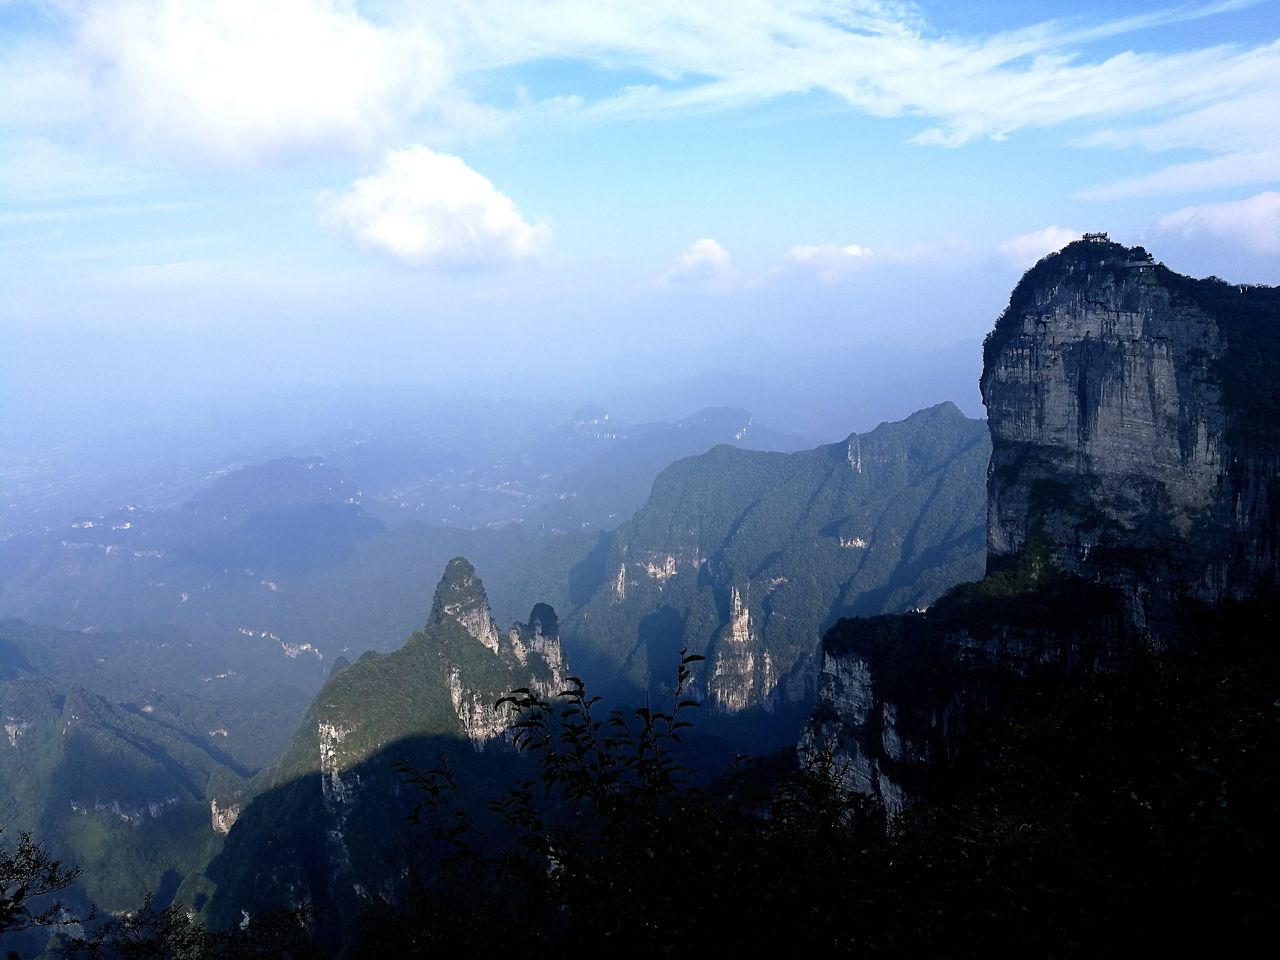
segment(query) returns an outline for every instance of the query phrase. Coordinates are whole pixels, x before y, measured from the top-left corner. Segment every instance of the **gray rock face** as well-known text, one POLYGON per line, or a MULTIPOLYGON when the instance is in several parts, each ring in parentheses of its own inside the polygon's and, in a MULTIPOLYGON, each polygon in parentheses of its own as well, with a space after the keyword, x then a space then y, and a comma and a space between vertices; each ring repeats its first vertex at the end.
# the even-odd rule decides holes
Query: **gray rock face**
POLYGON ((1249 596, 1276 579, 1278 555, 1276 532, 1278 460, 1274 448, 1259 450, 1231 436, 1233 423, 1249 417, 1223 383, 1235 337, 1226 290, 1247 301, 1250 290, 1183 278, 1146 260, 1146 252, 1096 240, 1077 242, 1040 262, 1019 285, 987 344, 982 387, 993 443, 989 477, 988 549, 990 569, 1021 553, 1033 535, 1049 541, 1056 565, 1091 579, 1121 585, 1132 596, 1134 616, 1143 621, 1151 606, 1185 593, 1211 603, 1249 596))
POLYGON ((355 928, 363 906, 389 888, 386 838, 394 837, 414 799, 396 763, 403 758, 422 771, 446 765, 460 774, 461 789, 499 792, 511 771, 503 750, 511 738, 513 715, 495 702, 514 689, 527 688, 551 698, 568 685, 556 611, 546 603, 535 604, 528 620, 502 632, 495 626, 482 581, 467 559, 450 560, 437 587, 427 622, 394 653, 367 655, 335 672, 317 695, 286 752, 263 778, 261 791, 229 810, 222 799, 210 809, 215 829, 227 834, 223 852, 209 868, 217 886, 208 911, 212 923, 224 926, 237 921, 243 909, 253 914, 306 899, 316 904, 325 929, 355 928))
POLYGON ((841 621, 824 637, 817 705, 798 746, 803 758, 829 755, 848 786, 879 797, 891 811, 927 793, 930 770, 947 763, 963 730, 998 706, 1028 673, 1104 670, 1134 644, 1172 645, 1179 641, 1177 608, 1187 597, 1210 605, 1255 596, 1280 583, 1280 292, 1184 278, 1153 262, 1142 248, 1126 248, 1102 239, 1081 240, 1044 259, 1023 277, 985 346, 982 389, 993 446, 988 473, 987 578, 942 597, 924 614, 841 621))
POLYGON ((836 761, 836 772, 847 787, 880 799, 891 814, 900 811, 906 803, 904 791, 881 766, 883 759, 900 763, 904 755, 904 742, 896 727, 896 705, 876 697, 869 663, 855 652, 844 656, 827 656, 823 658, 817 686, 818 708, 802 734, 799 748, 802 756, 812 758, 825 752, 836 761), (873 726, 880 727, 880 743, 862 743, 862 735, 867 732, 874 741, 873 726))

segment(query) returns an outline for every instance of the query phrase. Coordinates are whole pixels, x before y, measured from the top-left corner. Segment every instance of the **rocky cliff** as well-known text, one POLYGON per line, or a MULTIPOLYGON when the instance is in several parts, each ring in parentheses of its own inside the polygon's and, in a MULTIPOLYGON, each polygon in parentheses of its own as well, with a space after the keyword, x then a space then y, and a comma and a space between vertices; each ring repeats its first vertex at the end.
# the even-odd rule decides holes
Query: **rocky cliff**
MULTIPOLYGON (((722 447, 673 463, 655 481, 649 502, 603 542, 597 555, 600 571, 592 594, 566 626, 566 645, 585 673, 620 698, 665 695, 682 647, 707 658, 696 672, 692 688, 708 707, 704 723, 728 726, 750 714, 792 741, 813 700, 819 637, 839 616, 898 612, 929 604, 953 584, 978 576, 983 568, 984 470, 989 454, 985 427, 946 403, 837 443, 787 455, 722 447)), ((739 748, 760 751, 762 743, 742 741, 739 748)))
POLYGON ((841 621, 824 638, 817 705, 799 745, 803 756, 832 753, 850 784, 882 798, 891 810, 927 793, 930 777, 956 759, 965 735, 1033 676, 1105 669, 1137 648, 1180 645, 1189 602, 1210 606, 1274 590, 1280 562, 1280 289, 1185 278, 1158 264, 1144 251, 1091 236, 1045 258, 1023 277, 985 345, 982 388, 993 446, 988 474, 987 577, 942 597, 926 614, 841 621))
POLYGON ((412 634, 401 649, 388 655, 369 654, 333 674, 317 696, 282 759, 264 776, 261 790, 230 824, 223 853, 210 865, 209 878, 216 887, 208 911, 214 925, 233 925, 241 915, 308 899, 330 914, 335 928, 354 921, 362 904, 388 883, 387 865, 403 848, 397 834, 411 805, 394 766, 402 758, 423 769, 445 763, 464 781, 509 777, 509 760, 498 747, 508 737, 510 717, 495 708, 495 701, 520 686, 551 696, 564 688, 565 670, 555 611, 547 604, 535 604, 528 623, 517 623, 504 633, 494 624, 482 583, 471 564, 461 557, 450 561, 440 581, 424 628, 412 634))
POLYGON ((1276 329, 1280 322, 1280 293, 1274 288, 1233 286, 1217 280, 1192 281, 1152 261, 1146 251, 1096 239, 1078 241, 1043 260, 1021 280, 985 346, 982 388, 994 447, 989 471, 988 554, 991 569, 1020 554, 1033 534, 1046 538, 1058 568, 1124 587, 1139 624, 1184 593, 1212 603, 1251 596, 1275 583, 1280 557, 1280 460, 1275 439, 1275 399, 1276 329))

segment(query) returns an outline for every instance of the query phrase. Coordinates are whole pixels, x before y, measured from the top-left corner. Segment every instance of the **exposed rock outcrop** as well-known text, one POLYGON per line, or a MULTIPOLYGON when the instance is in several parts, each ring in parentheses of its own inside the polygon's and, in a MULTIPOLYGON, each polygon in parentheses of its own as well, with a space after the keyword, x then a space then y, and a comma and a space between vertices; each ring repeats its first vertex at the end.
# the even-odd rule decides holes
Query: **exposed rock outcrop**
POLYGON ((1215 280, 1193 281, 1150 261, 1144 250, 1090 239, 1077 242, 1040 262, 1020 283, 986 343, 982 386, 994 446, 989 474, 988 555, 992 569, 1020 554, 1033 534, 1047 540, 1057 567, 1124 588, 1140 624, 1185 592, 1210 603, 1251 596, 1275 583, 1280 555, 1280 457, 1257 418, 1269 414, 1268 397, 1242 391, 1241 367, 1265 359, 1268 332, 1273 365, 1280 304, 1275 288, 1235 287, 1215 280))
POLYGON ((729 619, 720 632, 718 641, 714 647, 714 659, 707 685, 708 701, 716 710, 730 715, 758 704, 771 711, 774 701, 769 695, 775 692, 777 678, 770 653, 764 649, 758 630, 753 624, 749 603, 737 586, 730 587, 729 619))
POLYGON ((312 704, 287 753, 274 768, 268 789, 238 811, 212 806, 214 829, 228 834, 224 853, 210 868, 219 886, 210 908, 215 924, 229 924, 246 909, 252 913, 284 905, 282 890, 332 909, 334 925, 354 922, 361 905, 388 883, 382 838, 394 836, 406 813, 404 776, 395 767, 404 758, 423 769, 445 763, 462 776, 483 778, 503 765, 498 746, 510 737, 512 716, 494 703, 513 689, 524 687, 551 697, 564 688, 566 669, 555 610, 543 602, 534 606, 528 620, 500 633, 493 620, 483 585, 471 564, 460 556, 450 561, 437 587, 425 627, 411 635, 401 649, 388 655, 369 654, 333 673, 312 704))
POLYGON ((499 651, 500 640, 498 628, 494 622, 483 587, 469 562, 459 557, 450 562, 441 581, 437 587, 431 614, 431 623, 438 624, 447 619, 453 620, 477 641, 496 655, 499 651))
POLYGON ((982 388, 993 446, 988 474, 987 577, 942 597, 925 613, 839 622, 824 638, 816 708, 800 741, 801 755, 831 754, 850 786, 880 797, 891 810, 927 794, 931 775, 956 759, 964 733, 998 712, 999 703, 1028 676, 1106 669, 1138 645, 1165 647, 1181 643, 1180 608, 1190 601, 1211 605, 1258 595, 1276 587, 1280 562, 1280 289, 1184 278, 1155 263, 1142 248, 1126 248, 1099 236, 1072 243, 1026 273, 985 345, 982 388))
POLYGON ((705 704, 709 723, 749 732, 734 747, 754 752, 776 748, 794 738, 813 701, 820 636, 838 615, 898 611, 927 605, 953 584, 980 575, 984 563, 985 471, 989 453, 985 424, 966 418, 953 404, 943 404, 837 443, 787 455, 721 447, 671 464, 656 480, 648 504, 601 543, 594 595, 577 610, 565 633, 572 652, 592 678, 593 688, 622 700, 665 697, 681 649, 702 656, 687 691, 705 704), (752 740, 763 730, 780 731, 778 741, 752 740))

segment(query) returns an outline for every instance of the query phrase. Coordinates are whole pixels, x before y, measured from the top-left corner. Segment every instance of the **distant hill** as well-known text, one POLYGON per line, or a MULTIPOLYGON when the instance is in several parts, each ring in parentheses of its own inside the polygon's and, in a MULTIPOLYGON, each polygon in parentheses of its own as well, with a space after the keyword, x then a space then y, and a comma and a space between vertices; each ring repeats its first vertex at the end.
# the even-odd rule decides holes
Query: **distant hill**
MULTIPOLYGON (((141 676, 159 676, 151 664, 164 662, 169 678, 232 673, 258 685, 283 684, 294 689, 285 701, 298 711, 282 725, 266 715, 260 725, 271 742, 265 750, 236 755, 248 766, 259 767, 284 747, 287 734, 338 656, 353 658, 370 649, 395 649, 424 614, 422 594, 450 557, 464 552, 487 565, 500 615, 509 618, 534 595, 565 603, 567 571, 590 550, 596 538, 586 533, 540 533, 520 527, 474 530, 434 527, 417 522, 386 524, 365 512, 359 487, 333 468, 313 460, 285 458, 222 476, 180 508, 160 511, 127 506, 102 516, 81 516, 42 535, 19 536, 0 543, 0 614, 56 627, 81 640, 122 630, 137 639, 155 633, 163 644, 181 635, 182 641, 149 657, 146 642, 101 641, 122 657, 138 656, 141 676)), ((53 677, 84 677, 96 658, 87 642, 58 645, 63 657, 53 677)))
POLYGON ((412 517, 436 524, 469 527, 521 524, 537 529, 578 530, 612 529, 644 502, 654 477, 673 460, 725 443, 766 450, 797 450, 806 442, 761 426, 745 409, 714 407, 674 421, 624 422, 602 407, 588 404, 575 410, 563 424, 536 430, 511 430, 507 435, 452 439, 447 447, 422 445, 402 437, 367 437, 345 446, 335 445, 327 461, 361 483, 367 508, 378 518, 392 522, 412 517))
MULTIPOLYGON (((984 423, 964 417, 952 404, 943 404, 843 442, 792 454, 752 452, 724 446, 675 463, 660 474, 646 505, 601 544, 588 562, 595 586, 565 626, 566 650, 584 676, 612 680, 615 696, 642 696, 666 685, 682 646, 708 657, 698 676, 699 689, 714 712, 729 715, 805 707, 813 698, 818 642, 825 629, 841 616, 899 612, 925 606, 953 584, 982 576, 985 508, 983 482, 990 448, 984 423)), ((791 724, 764 721, 778 738, 795 732, 791 724)))
POLYGON ((747 449, 771 451, 794 451, 806 446, 803 440, 777 432, 757 423, 745 409, 717 407, 706 409, 672 423, 627 424, 614 419, 602 408, 587 408, 576 412, 567 431, 547 439, 541 452, 549 464, 558 464, 555 498, 533 515, 534 522, 562 529, 612 529, 645 503, 657 474, 675 460, 702 452, 722 443, 747 449))
MULTIPOLYGON (((513 410, 457 410, 458 430, 470 423, 480 430, 473 461, 449 459, 467 437, 444 432, 439 450, 415 447, 416 427, 384 437, 335 438, 333 461, 290 455, 222 473, 176 508, 155 510, 128 504, 103 514, 82 514, 44 530, 0 540, 0 614, 79 633, 151 630, 183 633, 190 645, 162 658, 184 676, 190 663, 208 663, 205 674, 236 672, 256 683, 293 687, 290 696, 269 698, 297 709, 321 686, 336 657, 397 648, 422 616, 423 589, 452 555, 469 555, 487 571, 493 605, 505 621, 525 613, 530 597, 542 597, 564 610, 569 604, 569 571, 597 544, 597 527, 614 525, 647 497, 655 475, 674 459, 724 441, 786 446, 796 442, 763 429, 743 410, 715 408, 674 423, 618 424, 603 410, 590 411, 548 431, 532 430, 513 410)), ((294 719, 282 723, 249 707, 266 745, 227 744, 239 763, 256 769, 282 748, 294 719)))
MULTIPOLYGON (((184 690, 178 677, 166 693, 149 686, 148 680, 128 681, 115 659, 131 642, 122 638, 76 637, 8 621, 0 624, 0 713, 4 735, 0 742, 0 822, 11 835, 27 829, 39 836, 53 855, 83 868, 83 877, 71 894, 72 900, 113 911, 135 907, 149 891, 165 902, 188 875, 198 872, 220 843, 215 795, 234 795, 244 782, 243 771, 219 745, 229 732, 224 728, 203 729, 214 722, 237 726, 234 699, 200 701, 184 690), (43 672, 63 663, 64 648, 76 643, 102 646, 102 687, 95 691, 80 683, 84 672, 75 666, 66 672, 76 679, 63 682, 43 672)), ((255 718, 262 718, 281 706, 255 705, 255 718)), ((134 650, 131 660, 139 673, 147 660, 134 650)), ((225 679, 235 688, 235 678, 211 678, 211 689, 225 679)))

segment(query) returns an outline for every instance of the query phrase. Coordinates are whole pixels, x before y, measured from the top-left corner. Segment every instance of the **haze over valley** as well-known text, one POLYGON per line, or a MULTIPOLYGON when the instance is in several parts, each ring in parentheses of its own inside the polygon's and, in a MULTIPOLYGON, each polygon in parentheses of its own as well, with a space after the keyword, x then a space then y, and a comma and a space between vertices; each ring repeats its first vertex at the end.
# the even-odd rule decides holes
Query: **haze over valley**
POLYGON ((347 0, 0 1, 0 822, 0 951, 23 957, 368 958, 627 948, 639 955, 1075 955, 1236 948, 1266 934, 1277 904, 1280 519, 1280 2, 1040 8, 853 0, 669 3, 347 0))

